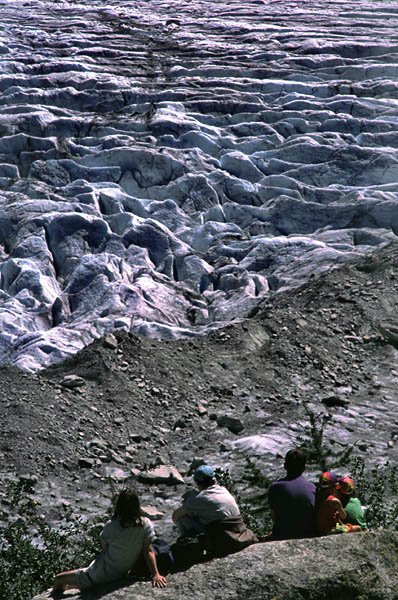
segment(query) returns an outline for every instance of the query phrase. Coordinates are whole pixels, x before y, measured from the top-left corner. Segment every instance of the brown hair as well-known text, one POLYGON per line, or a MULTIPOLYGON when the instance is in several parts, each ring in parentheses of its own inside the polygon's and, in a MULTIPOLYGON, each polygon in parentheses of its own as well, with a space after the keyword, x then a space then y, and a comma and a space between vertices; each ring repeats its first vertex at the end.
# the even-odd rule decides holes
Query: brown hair
POLYGON ((141 508, 139 498, 137 494, 133 489, 125 488, 120 492, 115 505, 114 514, 114 518, 118 518, 122 527, 141 526, 143 525, 141 508))
POLYGON ((285 467, 289 475, 300 476, 304 471, 306 466, 307 454, 304 449, 300 448, 296 448, 288 451, 285 457, 285 467))

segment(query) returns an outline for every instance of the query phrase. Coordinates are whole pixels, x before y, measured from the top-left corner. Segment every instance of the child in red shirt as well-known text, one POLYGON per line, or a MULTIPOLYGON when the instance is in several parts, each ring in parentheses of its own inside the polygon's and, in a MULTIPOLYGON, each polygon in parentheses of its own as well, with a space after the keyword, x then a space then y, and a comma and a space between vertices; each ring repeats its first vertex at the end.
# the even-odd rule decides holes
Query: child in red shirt
POLYGON ((362 527, 342 522, 347 516, 340 500, 337 496, 338 482, 338 476, 331 472, 325 472, 320 475, 317 491, 316 510, 316 527, 318 535, 325 535, 341 533, 351 533, 360 531, 362 527))

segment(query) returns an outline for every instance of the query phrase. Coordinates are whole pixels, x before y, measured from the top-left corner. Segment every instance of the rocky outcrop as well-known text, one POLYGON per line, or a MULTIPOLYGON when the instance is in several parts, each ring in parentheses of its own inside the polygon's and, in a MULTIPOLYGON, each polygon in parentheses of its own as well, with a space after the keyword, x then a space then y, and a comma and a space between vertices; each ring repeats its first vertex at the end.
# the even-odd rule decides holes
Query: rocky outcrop
MULTIPOLYGON (((398 565, 398 534, 387 531, 378 531, 351 535, 258 544, 232 556, 195 566, 185 572, 170 575, 168 588, 161 590, 153 590, 148 582, 134 584, 87 592, 83 595, 70 591, 65 596, 70 600, 84 599, 123 600, 147 600, 151 598, 159 600, 196 599, 227 600, 366 600, 394 600, 398 598, 398 584, 396 576, 398 565)), ((48 592, 38 596, 33 600, 45 600, 50 597, 48 592)))

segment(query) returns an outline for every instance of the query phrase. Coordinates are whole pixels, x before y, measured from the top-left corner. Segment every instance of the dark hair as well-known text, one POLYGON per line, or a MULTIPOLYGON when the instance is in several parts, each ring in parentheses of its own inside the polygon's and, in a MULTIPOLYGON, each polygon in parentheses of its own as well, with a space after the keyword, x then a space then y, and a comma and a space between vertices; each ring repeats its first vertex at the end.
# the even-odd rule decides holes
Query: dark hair
POLYGON ((200 479, 194 478, 194 480, 197 484, 199 486, 205 489, 216 483, 216 479, 214 477, 204 476, 200 479))
POLYGON ((335 473, 331 472, 324 472, 320 475, 318 483, 316 487, 315 504, 315 509, 318 510, 319 506, 330 496, 333 489, 333 494, 335 494, 337 490, 338 481, 338 477, 335 473))
POLYGON ((352 493, 348 494, 339 494, 339 498, 342 504, 343 508, 345 508, 351 498, 356 498, 357 496, 357 494, 355 490, 352 493))
POLYGON ((304 471, 306 466, 307 454, 304 449, 298 448, 294 448, 296 449, 289 450, 285 456, 285 467, 288 473, 288 474, 297 476, 301 475, 304 471))
POLYGON ((318 510, 319 506, 327 499, 330 494, 331 496, 331 489, 336 486, 332 486, 331 488, 322 488, 319 484, 316 488, 315 501, 315 510, 318 510))
POLYGON ((118 518, 122 527, 139 526, 143 526, 142 515, 139 498, 137 494, 133 489, 125 488, 120 492, 116 501, 113 518, 118 518))

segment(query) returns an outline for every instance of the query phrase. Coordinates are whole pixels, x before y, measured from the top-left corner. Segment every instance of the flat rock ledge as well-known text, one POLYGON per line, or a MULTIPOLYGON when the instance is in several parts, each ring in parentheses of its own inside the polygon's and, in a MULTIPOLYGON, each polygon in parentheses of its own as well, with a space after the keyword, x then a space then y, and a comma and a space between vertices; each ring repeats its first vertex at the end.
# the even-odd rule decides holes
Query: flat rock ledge
MULTIPOLYGON (((83 594, 68 591, 63 597, 68 600, 94 600, 100 598, 104 600, 145 600, 149 599, 166 600, 188 599, 209 600, 241 599, 250 600, 352 600, 394 600, 398 599, 398 533, 383 530, 358 534, 258 544, 231 556, 195 566, 186 571, 169 576, 169 586, 163 590, 153 590, 148 582, 142 582, 131 585, 120 585, 90 591, 83 594)), ((32 600, 46 600, 51 596, 49 591, 32 600)))

